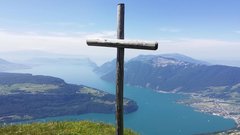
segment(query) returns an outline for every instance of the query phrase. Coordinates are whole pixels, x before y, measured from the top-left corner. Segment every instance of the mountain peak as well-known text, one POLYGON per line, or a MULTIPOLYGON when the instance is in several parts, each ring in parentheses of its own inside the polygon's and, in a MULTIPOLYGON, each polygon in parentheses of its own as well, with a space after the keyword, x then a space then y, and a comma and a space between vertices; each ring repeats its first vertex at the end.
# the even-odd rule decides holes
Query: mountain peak
POLYGON ((181 66, 191 64, 183 61, 180 61, 175 59, 167 58, 160 56, 158 56, 153 58, 151 64, 152 62, 153 67, 165 67, 171 65, 176 65, 181 66))
POLYGON ((152 65, 154 67, 165 67, 170 65, 174 65, 183 66, 192 64, 184 61, 182 61, 177 59, 164 57, 161 55, 140 55, 130 60, 129 62, 138 61, 148 64, 152 65))
POLYGON ((198 60, 182 54, 176 53, 170 53, 168 54, 161 54, 160 56, 167 58, 172 58, 177 60, 186 62, 194 64, 203 65, 210 65, 210 63, 204 61, 198 60))
POLYGON ((175 65, 210 65, 209 63, 204 61, 198 60, 182 54, 175 53, 172 53, 168 54, 152 55, 140 55, 130 60, 131 61, 140 61, 145 63, 148 62, 153 62, 157 64, 158 66, 156 67, 160 67, 159 63, 160 64, 164 64, 160 66, 166 66, 166 64, 175 65))

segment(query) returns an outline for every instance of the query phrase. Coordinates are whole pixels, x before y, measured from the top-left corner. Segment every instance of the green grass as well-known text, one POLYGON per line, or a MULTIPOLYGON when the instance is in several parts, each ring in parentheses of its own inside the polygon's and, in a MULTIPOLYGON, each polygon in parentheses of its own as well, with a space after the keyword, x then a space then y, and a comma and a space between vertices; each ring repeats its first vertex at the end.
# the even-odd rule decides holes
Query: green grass
MULTIPOLYGON (((115 127, 112 125, 108 124, 100 123, 85 121, 82 121, 78 122, 57 122, 39 123, 25 124, 17 125, 5 126, 0 128, 0 135, 115 135, 115 127)), ((138 134, 129 129, 125 129, 124 131, 124 135, 136 135, 138 134)))
POLYGON ((14 91, 18 90, 27 92, 36 93, 41 92, 45 92, 51 90, 58 89, 59 87, 58 85, 50 84, 41 84, 25 83, 15 83, 17 84, 8 85, 4 85, 0 84, 0 95, 3 95, 12 93, 14 91))

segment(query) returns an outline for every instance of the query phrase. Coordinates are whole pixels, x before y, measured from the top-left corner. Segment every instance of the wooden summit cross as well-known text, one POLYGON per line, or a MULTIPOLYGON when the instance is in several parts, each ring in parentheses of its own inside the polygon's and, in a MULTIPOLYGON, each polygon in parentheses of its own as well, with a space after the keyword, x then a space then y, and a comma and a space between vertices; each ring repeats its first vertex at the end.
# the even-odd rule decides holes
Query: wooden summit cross
POLYGON ((117 39, 88 39, 86 43, 90 46, 112 47, 116 47, 117 49, 116 71, 116 135, 123 135, 123 128, 124 130, 123 121, 123 95, 124 75, 124 48, 141 49, 153 50, 157 50, 158 46, 158 43, 156 42, 139 41, 123 40, 124 38, 124 4, 120 3, 122 4, 118 4, 117 9, 117 39))

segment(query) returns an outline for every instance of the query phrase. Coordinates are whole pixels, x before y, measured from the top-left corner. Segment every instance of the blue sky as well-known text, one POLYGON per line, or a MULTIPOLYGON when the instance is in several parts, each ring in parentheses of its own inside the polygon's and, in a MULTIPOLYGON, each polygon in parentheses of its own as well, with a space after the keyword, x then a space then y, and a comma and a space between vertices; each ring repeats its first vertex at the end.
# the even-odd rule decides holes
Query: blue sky
POLYGON ((0 0, 0 51, 31 50, 40 50, 57 53, 89 55, 92 59, 101 57, 104 60, 115 57, 115 52, 113 49, 93 48, 88 48, 85 43, 85 38, 115 38, 116 22, 116 4, 124 2, 126 7, 125 36, 126 39, 132 39, 155 40, 160 42, 159 50, 155 52, 149 51, 145 51, 131 50, 127 52, 126 57, 133 57, 139 54, 182 53, 199 59, 208 60, 240 60, 240 54, 240 1, 238 0, 127 0, 118 1, 116 0, 0 0), (92 50, 98 50, 92 55, 92 50))

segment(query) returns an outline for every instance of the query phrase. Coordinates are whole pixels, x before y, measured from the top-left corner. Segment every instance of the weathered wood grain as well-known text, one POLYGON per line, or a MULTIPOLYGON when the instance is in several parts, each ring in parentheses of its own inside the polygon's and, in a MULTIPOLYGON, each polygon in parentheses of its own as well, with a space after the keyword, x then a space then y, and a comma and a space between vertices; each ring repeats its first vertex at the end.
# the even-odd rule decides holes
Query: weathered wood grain
POLYGON ((132 40, 115 39, 88 39, 87 42, 88 45, 91 46, 109 47, 128 48, 137 49, 153 50, 157 50, 158 46, 158 43, 156 42, 148 41, 132 40))
MULTIPOLYGON (((124 121, 123 114, 124 110, 123 106, 124 80, 124 48, 117 48, 117 52, 116 69, 116 126, 116 135, 123 135, 124 127, 124 121)), ((124 8, 125 8, 124 4, 118 4, 117 9, 117 39, 124 39, 124 8)))

